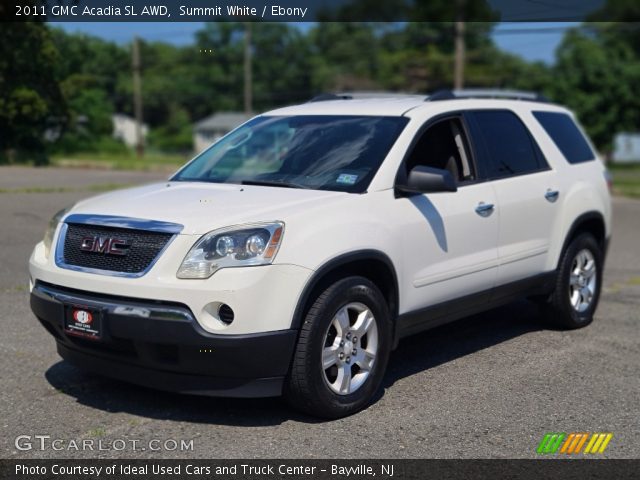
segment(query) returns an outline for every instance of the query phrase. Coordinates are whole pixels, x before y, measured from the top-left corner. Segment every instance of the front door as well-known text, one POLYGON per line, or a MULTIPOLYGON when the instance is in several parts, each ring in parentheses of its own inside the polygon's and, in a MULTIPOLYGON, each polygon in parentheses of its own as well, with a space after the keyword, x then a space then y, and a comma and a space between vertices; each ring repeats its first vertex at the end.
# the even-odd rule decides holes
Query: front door
POLYGON ((495 284, 497 272, 497 252, 499 207, 494 189, 490 182, 479 182, 471 149, 467 140, 466 127, 461 115, 440 120, 429 126, 420 134, 402 168, 407 172, 417 165, 421 165, 448 170, 456 179, 458 190, 454 192, 431 193, 398 198, 395 202, 396 213, 402 216, 404 232, 402 236, 404 277, 409 284, 404 286, 407 310, 416 310, 479 292, 490 291, 495 284))

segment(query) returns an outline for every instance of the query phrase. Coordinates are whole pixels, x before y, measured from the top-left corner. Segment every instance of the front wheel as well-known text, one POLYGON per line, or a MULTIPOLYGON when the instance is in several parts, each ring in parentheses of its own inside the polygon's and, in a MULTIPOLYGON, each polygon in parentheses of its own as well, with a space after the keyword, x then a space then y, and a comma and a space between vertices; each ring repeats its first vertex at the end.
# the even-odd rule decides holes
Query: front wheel
POLYGON ((362 277, 349 277, 338 281, 318 295, 305 317, 301 330, 292 365, 285 387, 285 397, 296 408, 310 414, 327 418, 337 418, 353 414, 366 406, 379 388, 387 365, 391 346, 392 328, 389 312, 384 297, 372 282, 362 277))
POLYGON ((555 323, 561 327, 573 329, 584 327, 592 322, 594 313, 598 303, 601 289, 603 264, 603 253, 597 241, 591 234, 585 233, 575 238, 569 245, 563 254, 557 274, 555 289, 546 306, 546 312, 555 323))

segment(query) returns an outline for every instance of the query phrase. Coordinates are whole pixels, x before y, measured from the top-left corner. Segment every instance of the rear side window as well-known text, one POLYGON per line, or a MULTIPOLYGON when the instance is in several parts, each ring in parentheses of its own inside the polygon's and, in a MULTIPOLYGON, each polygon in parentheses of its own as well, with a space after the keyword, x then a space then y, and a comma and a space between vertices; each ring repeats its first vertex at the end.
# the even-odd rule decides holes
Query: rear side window
POLYGON ((595 155, 582 133, 578 128, 573 120, 568 114, 557 112, 534 111, 533 115, 542 126, 569 163, 574 164, 589 161, 595 159, 595 155))
POLYGON ((487 178, 500 178, 531 173, 546 169, 548 166, 538 146, 534 142, 527 128, 516 114, 507 110, 482 110, 469 112, 476 134, 476 141, 484 147, 484 173, 487 178))

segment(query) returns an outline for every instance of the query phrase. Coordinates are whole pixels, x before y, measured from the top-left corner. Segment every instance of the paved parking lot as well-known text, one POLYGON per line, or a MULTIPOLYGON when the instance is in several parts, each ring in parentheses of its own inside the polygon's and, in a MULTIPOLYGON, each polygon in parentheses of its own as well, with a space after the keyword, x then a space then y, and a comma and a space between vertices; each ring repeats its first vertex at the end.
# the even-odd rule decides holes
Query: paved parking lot
POLYGON ((107 188, 154 181, 164 178, 159 174, 53 169, 0 168, 0 377, 3 383, 0 392, 0 458, 120 457, 284 458, 382 458, 535 457, 535 449, 546 432, 611 432, 615 433, 605 455, 612 458, 640 458, 640 202, 617 198, 614 203, 615 227, 605 277, 605 289, 594 325, 582 330, 569 332, 547 329, 535 305, 523 301, 404 340, 393 354, 382 394, 369 409, 343 420, 324 422, 295 413, 278 399, 256 400, 214 399, 162 393, 86 374, 60 360, 55 351, 54 341, 35 320, 28 306, 27 261, 33 245, 40 240, 50 216, 62 207, 107 188), (105 446, 114 440, 139 441, 138 446, 148 445, 148 440, 193 440, 193 450, 155 452, 139 450, 79 452, 72 449, 18 451, 13 444, 18 435, 46 435, 64 440, 63 447, 73 441, 101 440, 105 446))

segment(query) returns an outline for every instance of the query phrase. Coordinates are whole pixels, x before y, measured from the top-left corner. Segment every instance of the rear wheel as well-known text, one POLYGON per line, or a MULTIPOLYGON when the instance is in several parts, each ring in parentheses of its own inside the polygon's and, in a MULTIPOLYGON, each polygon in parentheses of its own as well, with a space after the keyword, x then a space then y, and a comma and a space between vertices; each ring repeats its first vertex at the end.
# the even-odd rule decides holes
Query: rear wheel
POLYGON ((291 370, 285 386, 285 397, 296 408, 310 414, 327 418, 336 418, 352 414, 363 408, 369 403, 379 387, 386 368, 391 347, 391 321, 384 297, 372 282, 362 277, 349 277, 336 282, 318 296, 309 310, 302 326, 291 370))
POLYGON ((598 303, 601 289, 603 264, 603 256, 601 248, 595 238, 591 234, 585 233, 575 238, 569 245, 565 251, 560 262, 554 291, 546 305, 546 312, 554 323, 563 327, 572 329, 584 327, 592 322, 594 313, 598 303))

